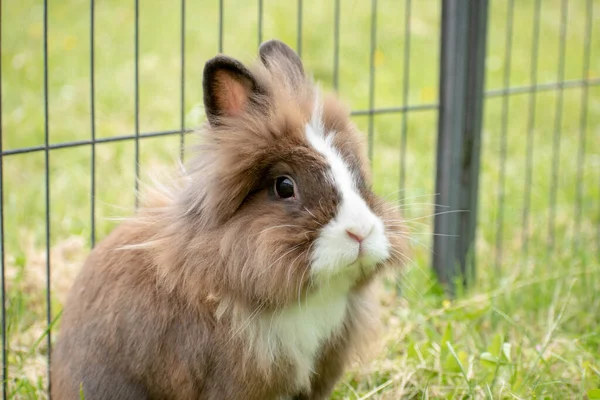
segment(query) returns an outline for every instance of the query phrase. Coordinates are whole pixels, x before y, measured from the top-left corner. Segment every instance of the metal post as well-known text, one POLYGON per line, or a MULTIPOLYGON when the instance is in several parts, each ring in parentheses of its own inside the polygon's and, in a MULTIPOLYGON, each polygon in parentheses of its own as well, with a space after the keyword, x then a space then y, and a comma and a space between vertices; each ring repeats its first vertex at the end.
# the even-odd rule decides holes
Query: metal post
POLYGON ((437 199, 433 256, 433 266, 440 280, 452 294, 455 290, 454 283, 457 278, 462 278, 464 284, 475 276, 475 263, 472 254, 475 236, 477 209, 478 179, 480 160, 480 143, 483 109, 483 97, 488 9, 488 0, 444 0, 442 6, 439 108, 436 186, 437 199))

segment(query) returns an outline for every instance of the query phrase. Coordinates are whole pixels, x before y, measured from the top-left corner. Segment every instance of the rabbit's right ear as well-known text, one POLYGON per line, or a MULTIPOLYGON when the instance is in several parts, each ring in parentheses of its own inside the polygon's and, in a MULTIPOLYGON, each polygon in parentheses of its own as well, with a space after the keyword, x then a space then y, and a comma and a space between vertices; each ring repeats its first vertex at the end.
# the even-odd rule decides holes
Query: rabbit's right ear
POLYGON ((205 63, 203 78, 203 93, 205 110, 209 123, 213 126, 218 125, 220 117, 236 116, 243 112, 249 105, 250 100, 253 93, 258 91, 258 85, 252 73, 240 62, 234 59, 224 55, 218 55, 205 63))
POLYGON ((259 48, 259 55, 262 62, 268 69, 273 70, 273 69, 277 70, 287 77, 288 81, 293 85, 297 86, 304 80, 305 76, 303 65, 301 60, 297 53, 282 41, 276 39, 272 39, 261 44, 259 48))

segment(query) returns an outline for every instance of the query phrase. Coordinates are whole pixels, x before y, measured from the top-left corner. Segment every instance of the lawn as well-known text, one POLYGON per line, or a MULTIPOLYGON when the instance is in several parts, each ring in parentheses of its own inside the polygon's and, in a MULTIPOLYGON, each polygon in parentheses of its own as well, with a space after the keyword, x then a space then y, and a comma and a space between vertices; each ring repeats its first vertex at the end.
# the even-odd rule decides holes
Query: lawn
MULTIPOLYGON (((336 388, 334 399, 463 398, 582 398, 600 386, 600 86, 589 86, 587 103, 582 103, 582 87, 565 88, 562 103, 556 90, 536 94, 533 126, 530 130, 530 93, 514 94, 507 99, 490 95, 485 104, 477 247, 477 281, 468 291, 446 300, 430 271, 432 214, 435 195, 436 110, 412 111, 406 114, 378 114, 373 117, 375 191, 392 199, 404 199, 403 208, 412 232, 413 258, 397 280, 386 280, 380 296, 384 306, 384 335, 372 358, 356 365, 336 388), (400 190, 401 170, 401 136, 405 117, 407 129, 404 190, 400 190), (526 174, 528 133, 534 139, 531 183, 526 174), (559 165, 555 209, 550 199, 553 165, 559 165), (554 159, 555 132, 560 133, 558 158, 554 159), (585 131, 581 132, 582 111, 587 109, 585 131), (585 145, 583 162, 578 156, 582 137, 585 145), (503 142, 506 146, 506 163, 502 163, 503 142)), ((93 126, 96 139, 135 134, 134 1, 103 0, 95 3, 95 120, 91 119, 90 54, 90 3, 82 0, 48 1, 48 131, 50 144, 91 139, 93 126)), ((46 254, 45 153, 39 152, 6 156, 3 160, 3 206, 7 296, 8 398, 46 398, 46 254)), ((98 241, 135 208, 135 142, 131 140, 95 145, 95 210, 91 213, 91 146, 52 150, 49 156, 52 316, 58 316, 67 290, 91 246, 93 219, 98 241)), ((139 132, 180 130, 182 114, 186 128, 196 127, 204 121, 201 86, 203 64, 219 50, 219 1, 185 1, 185 105, 181 105, 181 6, 177 1, 143 0, 139 8, 139 132)), ((43 46, 44 42, 43 3, 39 0, 2 1, 2 148, 6 150, 45 144, 43 46)), ((503 88, 509 67, 509 86, 531 85, 534 1, 514 1, 511 63, 506 58, 507 1, 491 0, 485 90, 503 88)), ((369 109, 371 1, 340 0, 338 94, 354 110, 369 109)), ((375 68, 373 105, 377 108, 402 106, 404 89, 405 9, 403 0, 381 0, 377 2, 375 68)), ((409 105, 437 103, 441 3, 433 0, 412 1, 408 98, 409 105)), ((306 67, 326 90, 334 88, 334 1, 303 0, 302 5, 302 56, 306 67)), ((600 1, 593 0, 590 68, 583 71, 587 0, 569 1, 564 70, 564 79, 600 79, 600 1)), ((254 58, 259 41, 257 1, 223 0, 222 50, 247 62, 254 58)), ((561 1, 545 0, 541 9, 537 78, 538 84, 558 81, 561 1)), ((263 0, 262 39, 277 37, 297 47, 297 2, 263 0)), ((154 170, 177 168, 181 137, 173 136, 142 139, 139 145, 141 180, 154 170)), ((353 117, 356 124, 368 135, 369 115, 353 117)), ((194 143, 192 134, 185 136, 186 146, 194 143)), ((185 159, 192 157, 191 147, 186 147, 185 159)))

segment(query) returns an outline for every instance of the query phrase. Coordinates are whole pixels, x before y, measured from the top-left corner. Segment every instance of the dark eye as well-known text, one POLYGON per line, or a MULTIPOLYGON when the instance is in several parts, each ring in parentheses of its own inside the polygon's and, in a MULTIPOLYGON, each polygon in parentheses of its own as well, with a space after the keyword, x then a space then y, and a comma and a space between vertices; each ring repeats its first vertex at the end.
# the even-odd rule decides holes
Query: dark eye
POLYGON ((295 196, 295 190, 294 183, 290 177, 284 176, 280 176, 275 181, 275 191, 276 195, 280 198, 285 199, 291 198, 295 196))

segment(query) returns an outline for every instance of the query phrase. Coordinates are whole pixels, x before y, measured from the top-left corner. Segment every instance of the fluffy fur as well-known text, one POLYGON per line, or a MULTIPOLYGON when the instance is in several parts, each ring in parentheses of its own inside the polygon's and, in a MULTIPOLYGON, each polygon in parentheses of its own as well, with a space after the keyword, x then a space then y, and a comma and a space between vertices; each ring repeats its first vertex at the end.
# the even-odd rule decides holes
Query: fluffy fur
POLYGON ((176 188, 153 197, 132 220, 122 224, 92 251, 72 289, 64 310, 59 337, 52 359, 52 395, 58 399, 77 399, 81 386, 86 399, 326 399, 347 364, 360 347, 371 339, 376 322, 376 304, 370 292, 374 277, 387 266, 399 266, 406 246, 403 226, 395 209, 373 194, 361 134, 351 125, 348 111, 333 97, 322 98, 304 71, 299 57, 280 41, 268 41, 259 48, 260 61, 249 68, 222 54, 207 62, 204 72, 204 96, 208 122, 199 132, 200 142, 194 159, 176 188), (280 198, 275 183, 278 177, 288 177, 294 185, 294 197, 280 198))

